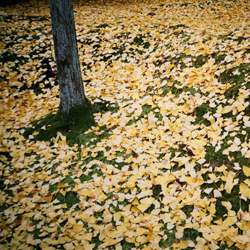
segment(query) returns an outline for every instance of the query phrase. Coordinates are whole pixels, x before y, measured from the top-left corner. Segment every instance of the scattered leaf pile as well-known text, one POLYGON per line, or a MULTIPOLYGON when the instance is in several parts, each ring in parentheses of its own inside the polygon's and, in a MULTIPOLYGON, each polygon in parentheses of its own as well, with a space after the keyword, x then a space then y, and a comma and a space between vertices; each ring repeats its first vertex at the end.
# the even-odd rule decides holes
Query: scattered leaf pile
POLYGON ((30 3, 0 9, 1 48, 0 149, 0 188, 0 249, 40 249, 44 250, 61 249, 69 250, 112 249, 119 250, 124 249, 250 249, 250 67, 250 2, 246 0, 231 1, 227 0, 185 0, 179 1, 169 0, 148 2, 99 2, 78 3, 75 7, 79 51, 86 94, 92 103, 107 102, 112 106, 107 112, 95 113, 96 126, 79 135, 80 145, 69 146, 66 136, 60 133, 49 141, 37 141, 34 134, 25 139, 23 134, 33 121, 39 120, 47 114, 56 112, 59 104, 59 97, 48 7, 42 4, 30 3))

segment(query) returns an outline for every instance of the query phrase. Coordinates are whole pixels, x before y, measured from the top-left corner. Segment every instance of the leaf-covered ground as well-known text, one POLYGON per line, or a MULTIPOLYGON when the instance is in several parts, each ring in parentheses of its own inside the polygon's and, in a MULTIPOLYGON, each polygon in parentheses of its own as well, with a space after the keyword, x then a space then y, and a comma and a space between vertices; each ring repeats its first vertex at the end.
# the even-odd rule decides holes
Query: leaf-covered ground
POLYGON ((37 131, 25 139, 25 132, 32 122, 57 111, 59 100, 48 7, 41 1, 30 2, 0 9, 1 59, 0 136, 0 188, 0 249, 40 249, 44 250, 61 249, 69 250, 112 249, 118 250, 139 249, 250 249, 250 67, 250 2, 246 0, 180 0, 145 2, 99 2, 77 3, 75 9, 78 43, 86 94, 92 103, 109 103, 106 112, 95 113, 96 125, 84 133, 79 133, 78 144, 74 145, 61 133, 49 141, 36 141, 37 131))

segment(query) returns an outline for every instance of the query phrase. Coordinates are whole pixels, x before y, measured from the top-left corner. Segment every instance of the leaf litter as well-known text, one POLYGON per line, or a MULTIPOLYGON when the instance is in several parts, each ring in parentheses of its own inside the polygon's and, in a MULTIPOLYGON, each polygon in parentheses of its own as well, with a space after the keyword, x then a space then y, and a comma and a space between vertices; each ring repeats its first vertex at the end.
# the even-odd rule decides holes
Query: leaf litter
POLYGON ((0 164, 1 178, 0 185, 1 249, 145 249, 250 249, 250 178, 250 117, 250 82, 250 56, 249 1, 176 1, 172 0, 153 2, 103 2, 79 3, 75 5, 75 15, 80 58, 86 94, 92 103, 106 102, 115 108, 95 114, 96 125, 79 135, 79 144, 69 145, 66 134, 60 133, 49 141, 36 140, 37 131, 25 138, 24 133, 31 123, 39 120, 46 115, 56 112, 59 105, 59 91, 57 81, 48 7, 44 4, 20 4, 18 8, 8 7, 0 9, 1 47, 1 115, 0 164))

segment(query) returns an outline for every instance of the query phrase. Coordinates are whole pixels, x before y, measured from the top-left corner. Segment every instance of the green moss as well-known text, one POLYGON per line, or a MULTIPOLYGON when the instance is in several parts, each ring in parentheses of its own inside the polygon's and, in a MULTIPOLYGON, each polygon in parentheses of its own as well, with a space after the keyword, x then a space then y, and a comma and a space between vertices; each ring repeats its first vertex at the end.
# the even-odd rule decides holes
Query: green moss
POLYGON ((169 26, 168 28, 170 29, 174 29, 172 30, 182 28, 186 28, 187 26, 182 24, 178 24, 178 25, 169 26))
POLYGON ((147 212, 147 214, 151 214, 151 212, 155 209, 155 205, 153 204, 149 207, 147 208, 149 209, 145 209, 147 210, 143 212, 146 214, 147 212))
POLYGON ((143 117, 144 117, 149 114, 152 109, 151 105, 148 105, 146 104, 142 106, 142 112, 140 116, 143 117))
POLYGON ((94 217, 98 219, 99 218, 103 218, 103 212, 105 211, 102 211, 98 212, 94 212, 94 217))
POLYGON ((191 215, 192 210, 193 212, 194 206, 192 205, 186 205, 180 209, 188 216, 186 217, 190 217, 191 215))
POLYGON ((67 184, 72 188, 76 187, 75 186, 74 180, 69 176, 65 177, 61 182, 61 183, 66 184, 67 184))
POLYGON ((227 244, 228 243, 222 242, 221 241, 222 245, 221 243, 219 250, 238 250, 239 248, 234 245, 236 244, 234 244, 229 247, 227 244))
POLYGON ((91 30, 87 33, 91 33, 89 34, 93 33, 97 33, 101 30, 98 28, 96 29, 91 30))
POLYGON ((135 248, 135 244, 133 243, 129 243, 124 240, 121 241, 122 249, 125 250, 130 250, 135 248))
POLYGON ((5 211, 8 207, 5 203, 4 205, 0 206, 0 212, 1 212, 5 211))
POLYGON ((227 70, 222 73, 219 77, 219 81, 224 84, 229 83, 229 84, 233 84, 237 85, 241 84, 245 81, 245 77, 250 74, 250 67, 249 69, 250 64, 248 63, 244 63, 238 66, 227 70))
POLYGON ((79 199, 77 193, 72 191, 67 191, 69 192, 66 192, 65 196, 60 193, 57 193, 54 198, 54 200, 58 200, 59 204, 65 204, 67 205, 67 209, 65 209, 65 211, 69 210, 72 206, 78 203, 79 203, 80 200, 79 199))
POLYGON ((96 236, 92 237, 92 239, 91 243, 94 243, 95 245, 94 250, 98 250, 99 249, 99 245, 102 243, 99 238, 100 234, 98 233, 96 236))
POLYGON ((205 118, 204 117, 205 113, 206 115, 207 113, 212 111, 212 110, 209 106, 209 102, 207 102, 195 108, 193 114, 194 115, 196 116, 196 120, 195 120, 194 124, 205 124, 206 126, 210 126, 211 124, 211 122, 205 118))
POLYGON ((143 46, 144 49, 148 49, 150 47, 150 43, 149 42, 145 42, 143 46))
POLYGON ((153 189, 153 197, 158 200, 160 198, 162 190, 161 187, 161 185, 154 185, 152 189, 153 189))
POLYGON ((219 162, 221 163, 228 162, 228 157, 222 153, 228 146, 226 142, 224 143, 223 143, 220 150, 216 151, 215 148, 216 147, 210 146, 206 146, 206 158, 208 162, 212 163, 219 162))
POLYGON ((162 239, 159 243, 160 248, 163 249, 168 248, 172 246, 176 239, 175 235, 176 231, 176 229, 175 228, 171 230, 169 230, 167 229, 167 225, 165 225, 165 227, 164 234, 167 235, 167 239, 165 240, 162 239))
MULTIPOLYGON (((78 143, 83 144, 88 141, 91 141, 92 138, 97 137, 95 133, 85 134, 85 132, 91 127, 96 125, 94 118, 94 113, 105 112, 108 110, 112 113, 118 111, 119 107, 115 104, 109 105, 109 103, 103 103, 91 104, 88 102, 87 106, 80 106, 76 108, 71 110, 69 114, 63 114, 59 111, 55 114, 50 114, 38 121, 32 122, 30 126, 25 130, 24 135, 28 139, 31 135, 31 140, 46 141, 50 141, 52 137, 56 137, 58 132, 59 132, 66 136, 67 142, 71 145, 78 143)), ((108 136, 108 129, 102 128, 103 132, 101 138, 108 136)))
POLYGON ((102 24, 98 25, 97 24, 96 28, 105 28, 109 27, 109 25, 105 23, 102 24))
POLYGON ((2 53, 1 57, 0 62, 4 64, 5 63, 9 62, 13 62, 18 59, 18 58, 16 54, 12 54, 9 52, 5 52, 3 53, 2 53))
POLYGON ((129 243, 124 240, 121 241, 122 249, 123 250, 128 250, 135 249, 135 244, 133 243, 129 243))
POLYGON ((81 182, 82 183, 86 181, 87 181, 91 180, 92 176, 96 174, 98 177, 101 176, 102 176, 102 171, 98 168, 96 164, 92 166, 94 168, 88 175, 82 174, 79 178, 81 182))
POLYGON ((30 127, 26 128, 25 132, 24 133, 24 137, 28 138, 28 137, 32 135, 33 133, 38 132, 38 134, 34 136, 35 141, 36 140, 44 140, 46 141, 51 139, 51 138, 56 136, 59 131, 63 130, 67 131, 67 126, 69 123, 64 120, 61 120, 61 119, 58 113, 56 114, 50 114, 46 116, 39 121, 36 121, 32 123, 30 127))
POLYGON ((194 229, 190 228, 185 228, 184 230, 184 234, 182 240, 190 240, 195 241, 198 236, 201 237, 202 235, 201 233, 194 229))
MULTIPOLYGON (((250 116, 250 105, 246 107, 244 111, 244 112, 246 116, 250 116)), ((250 129, 247 128, 246 130, 249 135, 250 133, 250 129)), ((246 102, 249 102, 250 100, 250 98, 246 99, 246 102)))
POLYGON ((134 38, 133 42, 134 40, 134 42, 137 46, 141 45, 144 41, 143 38, 145 37, 142 35, 138 35, 134 38))
POLYGON ((215 63, 218 64, 222 62, 223 62, 226 57, 226 54, 225 53, 217 52, 218 53, 213 53, 212 56, 215 60, 215 63))
POLYGON ((131 119, 127 124, 126 126, 129 126, 135 123, 143 118, 146 118, 149 113, 152 112, 156 115, 157 118, 161 120, 162 119, 162 115, 159 113, 158 112, 154 113, 154 112, 156 108, 152 108, 152 106, 147 104, 144 104, 142 107, 142 111, 140 115, 136 118, 131 119))
POLYGON ((82 174, 79 178, 81 182, 82 183, 86 181, 89 181, 91 178, 91 176, 89 175, 82 174))
POLYGON ((164 96, 168 94, 169 93, 171 93, 175 95, 175 97, 179 97, 182 92, 184 92, 189 93, 193 95, 197 93, 203 93, 200 90, 193 87, 182 87, 182 84, 179 82, 175 80, 175 81, 170 80, 172 79, 165 79, 167 78, 161 80, 167 80, 167 82, 171 82, 172 84, 172 86, 169 86, 168 83, 162 86, 161 89, 164 92, 160 95, 163 96, 164 96))
POLYGON ((51 184, 49 185, 49 189, 48 193, 51 194, 55 192, 58 188, 58 184, 56 182, 55 184, 51 184))
POLYGON ((193 63, 194 67, 198 68, 204 65, 208 59, 209 58, 208 56, 200 55, 198 57, 194 58, 194 59, 193 63))

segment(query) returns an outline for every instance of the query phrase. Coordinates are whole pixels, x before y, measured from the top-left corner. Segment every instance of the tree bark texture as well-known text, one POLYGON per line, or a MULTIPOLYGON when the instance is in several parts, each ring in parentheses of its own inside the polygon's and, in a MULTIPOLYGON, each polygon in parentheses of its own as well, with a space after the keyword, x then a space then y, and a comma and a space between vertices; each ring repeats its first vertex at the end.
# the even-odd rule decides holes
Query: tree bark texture
POLYGON ((52 25, 52 30, 54 43, 55 53, 57 68, 57 75, 59 83, 60 95, 60 113, 69 115, 71 109, 83 105, 87 105, 87 100, 84 93, 84 88, 82 80, 78 51, 77 45, 76 34, 73 10, 73 4, 72 0, 49 0, 50 9, 52 25))

